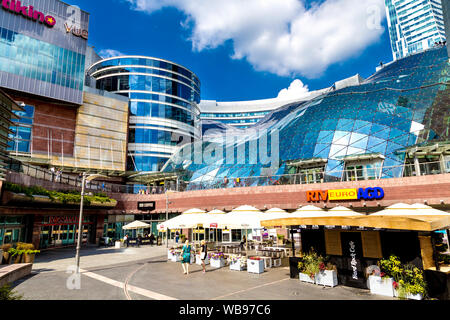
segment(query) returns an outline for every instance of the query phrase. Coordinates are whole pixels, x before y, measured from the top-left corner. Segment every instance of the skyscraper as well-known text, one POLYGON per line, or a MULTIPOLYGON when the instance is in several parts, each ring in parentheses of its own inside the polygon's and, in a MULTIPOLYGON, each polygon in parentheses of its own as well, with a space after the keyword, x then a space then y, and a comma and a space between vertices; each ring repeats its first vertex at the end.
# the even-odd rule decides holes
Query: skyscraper
POLYGON ((388 26, 389 30, 394 61, 411 54, 425 50, 434 46, 436 42, 445 41, 445 28, 441 0, 385 0, 387 15, 388 26))

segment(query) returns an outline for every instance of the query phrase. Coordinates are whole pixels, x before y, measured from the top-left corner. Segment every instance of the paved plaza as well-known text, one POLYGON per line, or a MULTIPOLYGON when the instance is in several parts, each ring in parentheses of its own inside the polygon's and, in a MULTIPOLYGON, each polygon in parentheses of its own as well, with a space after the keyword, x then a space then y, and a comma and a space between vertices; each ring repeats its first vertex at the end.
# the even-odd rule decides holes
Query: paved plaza
POLYGON ((386 300, 391 299, 381 296, 371 295, 369 291, 342 286, 331 288, 304 283, 296 279, 290 279, 288 267, 273 268, 262 274, 250 274, 246 272, 231 271, 228 267, 213 270, 209 265, 205 274, 201 273, 201 266, 194 264, 190 266, 190 275, 184 275, 180 263, 168 262, 166 245, 158 247, 144 246, 118 249, 112 248, 90 247, 81 249, 81 265, 82 273, 78 289, 76 289, 78 283, 71 272, 66 270, 75 264, 75 248, 60 249, 42 252, 36 259, 31 275, 14 283, 15 290, 28 300, 237 300, 241 301, 256 300, 386 300))

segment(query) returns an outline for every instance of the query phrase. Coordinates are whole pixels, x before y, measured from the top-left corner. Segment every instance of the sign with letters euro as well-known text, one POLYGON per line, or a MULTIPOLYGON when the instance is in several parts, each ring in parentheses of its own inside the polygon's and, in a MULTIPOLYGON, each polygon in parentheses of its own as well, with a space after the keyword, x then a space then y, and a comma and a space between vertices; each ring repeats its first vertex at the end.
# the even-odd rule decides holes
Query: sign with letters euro
POLYGON ((384 198, 384 189, 377 187, 370 188, 348 189, 324 190, 306 191, 307 202, 333 201, 352 200, 378 200, 384 198))

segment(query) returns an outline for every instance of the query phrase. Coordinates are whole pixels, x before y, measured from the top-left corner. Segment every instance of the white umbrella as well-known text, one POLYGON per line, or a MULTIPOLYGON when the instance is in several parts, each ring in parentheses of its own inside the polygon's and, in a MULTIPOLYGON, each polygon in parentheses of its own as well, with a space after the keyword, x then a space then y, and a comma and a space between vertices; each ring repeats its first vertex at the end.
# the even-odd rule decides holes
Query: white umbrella
POLYGON ((254 207, 245 205, 247 206, 242 206, 237 208, 233 210, 222 218, 220 222, 220 227, 227 227, 230 229, 256 229, 261 228, 261 216, 262 212, 254 207))
POLYGON ((340 206, 336 206, 338 207, 333 208, 328 211, 328 214, 333 214, 329 216, 336 217, 357 217, 364 216, 364 214, 358 213, 346 207, 340 206))
POLYGON ((233 210, 225 216, 220 223, 222 227, 226 227, 230 229, 246 229, 246 249, 247 247, 248 229, 261 229, 261 216, 262 212, 256 208, 248 205, 244 205, 237 208, 233 210))
POLYGON ((128 224, 123 227, 123 229, 127 230, 140 229, 150 228, 151 226, 149 224, 139 221, 135 221, 133 222, 128 224))
POLYGON ((311 205, 307 205, 298 209, 288 217, 293 218, 307 218, 324 217, 329 216, 331 215, 324 210, 315 206, 311 205))
POLYGON ((261 221, 265 220, 269 220, 281 218, 287 218, 291 215, 289 213, 282 209, 278 208, 273 208, 268 210, 267 210, 260 215, 261 219, 261 221))

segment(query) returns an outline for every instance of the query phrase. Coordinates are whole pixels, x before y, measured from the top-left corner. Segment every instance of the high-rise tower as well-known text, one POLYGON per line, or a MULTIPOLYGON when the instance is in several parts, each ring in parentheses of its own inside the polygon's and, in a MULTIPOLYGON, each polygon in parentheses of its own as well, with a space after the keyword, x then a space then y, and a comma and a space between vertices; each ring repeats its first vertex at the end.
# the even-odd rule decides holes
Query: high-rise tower
POLYGON ((441 0, 385 0, 387 15, 388 26, 389 30, 394 61, 411 54, 425 50, 434 46, 436 42, 445 41, 445 28, 443 16, 442 4, 441 0))

